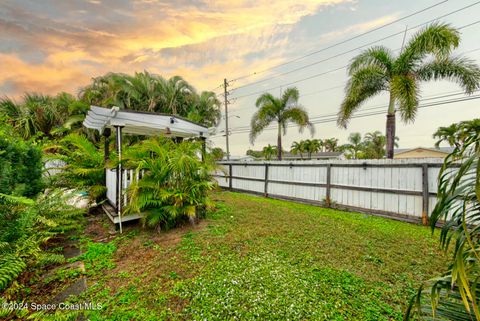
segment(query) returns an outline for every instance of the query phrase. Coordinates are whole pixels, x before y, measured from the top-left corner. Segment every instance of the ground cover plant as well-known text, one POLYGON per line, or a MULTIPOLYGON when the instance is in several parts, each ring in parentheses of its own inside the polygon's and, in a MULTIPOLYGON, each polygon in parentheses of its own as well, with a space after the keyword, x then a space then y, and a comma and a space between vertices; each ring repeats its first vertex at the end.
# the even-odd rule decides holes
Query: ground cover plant
POLYGON ((141 230, 135 225, 127 228, 122 236, 117 236, 109 241, 95 242, 101 235, 102 224, 98 220, 87 228, 83 240, 85 271, 89 288, 84 294, 69 299, 69 303, 90 302, 101 305, 101 309, 85 312, 90 320, 232 320, 236 319, 249 320, 401 320, 408 303, 423 280, 439 275, 446 269, 443 252, 439 249, 436 235, 432 236, 428 228, 377 217, 227 192, 217 192, 212 197, 218 205, 216 210, 208 213, 207 218, 194 227, 190 225, 159 233, 149 229, 141 230))

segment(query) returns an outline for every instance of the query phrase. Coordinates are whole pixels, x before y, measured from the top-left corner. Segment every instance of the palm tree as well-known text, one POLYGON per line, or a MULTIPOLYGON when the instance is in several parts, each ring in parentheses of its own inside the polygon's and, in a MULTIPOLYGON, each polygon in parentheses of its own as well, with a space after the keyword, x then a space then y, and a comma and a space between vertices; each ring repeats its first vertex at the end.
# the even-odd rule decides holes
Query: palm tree
POLYGON ((301 140, 303 141, 295 142, 293 142, 291 148, 290 152, 295 155, 299 154, 302 160, 303 160, 303 154, 305 151, 305 141, 301 140))
POLYGON ((323 141, 323 145, 326 152, 336 152, 338 149, 338 139, 336 138, 328 138, 330 139, 326 139, 323 141))
POLYGON ((313 153, 316 153, 321 150, 322 146, 323 146, 323 142, 322 142, 318 139, 314 139, 310 140, 306 140, 304 143, 305 147, 305 150, 308 154, 309 159, 311 159, 313 153))
POLYGON ((260 96, 256 102, 256 107, 260 109, 252 116, 251 125, 250 140, 252 144, 257 137, 271 122, 276 122, 278 129, 277 134, 278 160, 282 160, 282 134, 286 134, 287 127, 290 122, 297 124, 299 127, 299 131, 302 132, 307 126, 313 135, 314 129, 313 125, 310 123, 308 114, 304 108, 298 104, 299 92, 297 88, 293 87, 294 88, 287 88, 281 98, 275 98, 271 93, 266 93, 260 96))
POLYGON ((194 88, 186 81, 182 77, 178 76, 173 76, 166 81, 162 83, 162 88, 164 99, 164 109, 168 112, 174 115, 178 114, 182 114, 187 109, 186 107, 188 100, 189 95, 193 96, 196 94, 194 88))
POLYGON ((384 91, 389 93, 389 103, 387 113, 386 135, 387 139, 387 158, 393 158, 395 130, 395 112, 397 107, 404 122, 413 122, 417 113, 420 93, 419 85, 420 81, 447 79, 457 82, 464 90, 466 94, 471 94, 479 87, 480 77, 480 69, 473 61, 459 56, 451 57, 452 50, 458 47, 460 40, 459 31, 447 24, 435 23, 424 28, 414 35, 402 50, 398 56, 386 47, 378 46, 366 50, 352 60, 348 71, 350 78, 346 86, 346 95, 341 105, 337 122, 339 126, 346 127, 353 114, 368 99, 384 91), (431 55, 433 60, 425 61, 431 55))
POLYGON ((194 99, 194 103, 190 105, 190 109, 187 115, 187 118, 208 127, 217 126, 220 120, 221 116, 221 103, 214 92, 204 91, 200 95, 196 95, 194 99))
POLYGON ((457 148, 460 144, 458 135, 459 133, 459 124, 455 123, 449 126, 445 127, 439 127, 435 133, 433 134, 433 138, 437 138, 438 139, 435 145, 438 148, 440 144, 445 141, 452 147, 456 146, 457 148))
POLYGON ((380 159, 384 157, 385 153, 386 137, 379 131, 369 133, 365 134, 364 140, 365 148, 365 157, 368 159, 380 159))
POLYGON ((348 138, 349 144, 348 144, 343 148, 350 151, 351 151, 354 159, 358 159, 358 154, 362 149, 363 148, 362 137, 360 133, 356 132, 355 133, 351 133, 348 138))
POLYGON ((267 160, 271 160, 273 156, 277 153, 277 146, 273 146, 269 144, 268 145, 264 147, 262 151, 263 157, 267 160))

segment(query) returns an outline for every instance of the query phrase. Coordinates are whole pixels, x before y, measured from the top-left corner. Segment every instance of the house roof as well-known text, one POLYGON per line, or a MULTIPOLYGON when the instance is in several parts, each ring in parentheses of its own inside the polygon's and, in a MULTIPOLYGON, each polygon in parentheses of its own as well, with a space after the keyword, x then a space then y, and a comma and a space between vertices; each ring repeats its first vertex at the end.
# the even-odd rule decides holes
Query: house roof
POLYGON ((396 149, 394 150, 394 154, 396 155, 412 151, 420 149, 436 152, 448 154, 449 154, 455 149, 452 147, 441 147, 437 148, 433 147, 428 148, 426 147, 416 147, 414 148, 396 149))
POLYGON ((162 134, 167 135, 171 135, 175 137, 194 137, 199 136, 208 137, 208 129, 205 127, 180 117, 172 115, 128 110, 120 110, 117 106, 110 109, 96 106, 91 106, 83 123, 86 128, 97 130, 102 133, 105 128, 112 128, 116 126, 123 126, 122 133, 141 135, 153 136, 162 134))
MULTIPOLYGON (((336 158, 342 155, 342 152, 318 152, 316 153, 312 153, 311 158, 313 159, 332 158, 336 158)), ((286 159, 299 159, 302 157, 298 154, 293 154, 289 152, 285 152, 284 154, 283 152, 283 158, 286 159)), ((307 153, 303 153, 303 158, 305 159, 310 158, 308 154, 307 153)))

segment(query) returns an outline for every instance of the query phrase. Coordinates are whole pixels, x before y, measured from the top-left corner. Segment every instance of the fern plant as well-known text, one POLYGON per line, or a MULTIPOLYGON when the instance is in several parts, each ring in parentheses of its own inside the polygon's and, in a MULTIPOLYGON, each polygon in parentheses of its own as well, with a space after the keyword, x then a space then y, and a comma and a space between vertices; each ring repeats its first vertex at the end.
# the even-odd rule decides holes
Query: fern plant
POLYGON ((50 239, 68 231, 80 228, 83 211, 66 205, 66 200, 68 196, 57 190, 38 197, 35 201, 24 197, 0 194, 0 291, 5 291, 27 267, 41 267, 64 262, 63 256, 45 250, 50 239))
POLYGON ((198 142, 187 141, 177 144, 169 139, 161 138, 152 138, 129 148, 125 153, 123 164, 124 168, 135 169, 137 174, 144 172, 143 177, 139 180, 134 179, 128 191, 129 201, 128 205, 125 209, 126 213, 134 213, 145 212, 144 224, 153 227, 168 227, 173 225, 183 218, 195 218, 199 208, 212 206, 207 193, 215 187, 211 174, 216 166, 212 158, 208 155, 204 155, 204 161, 200 160, 201 146, 198 142))

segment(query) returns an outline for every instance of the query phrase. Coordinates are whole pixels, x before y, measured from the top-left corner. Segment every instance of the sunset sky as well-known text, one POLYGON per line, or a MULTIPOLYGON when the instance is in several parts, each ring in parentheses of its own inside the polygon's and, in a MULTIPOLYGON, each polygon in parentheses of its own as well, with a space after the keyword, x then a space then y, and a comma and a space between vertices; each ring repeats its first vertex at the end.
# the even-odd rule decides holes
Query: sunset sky
MULTIPOLYGON (((18 98, 25 92, 38 92, 48 94, 67 91, 75 94, 94 77, 110 72, 132 73, 145 70, 165 76, 180 75, 194 85, 198 91, 215 89, 218 94, 224 78, 238 80, 231 82, 231 98, 240 97, 230 105, 230 126, 233 130, 231 138, 231 154, 243 155, 248 148, 259 149, 268 143, 276 144, 275 131, 270 129, 259 137, 254 146, 250 145, 247 132, 237 132, 247 127, 255 108, 254 103, 260 92, 266 89, 277 96, 293 81, 300 91, 302 104, 315 120, 331 120, 326 116, 335 114, 343 97, 343 87, 347 78, 345 69, 341 69, 360 49, 354 49, 368 44, 389 46, 393 51, 401 47, 403 36, 400 32, 408 27, 407 38, 418 30, 417 25, 438 18, 459 28, 478 21, 480 17, 480 4, 475 1, 386 0, 252 1, 176 1, 134 0, 46 1, 3 0, 0 4, 0 94, 18 98), (438 6, 386 27, 329 49, 325 48, 440 2, 438 6), (311 64, 311 66, 284 75, 280 74, 311 64), (379 40, 395 33, 399 34, 384 40, 379 40), (298 81, 311 76, 315 76, 308 80, 298 81)), ((432 132, 439 126, 480 116, 480 100, 463 102, 420 109, 415 124, 399 124, 397 131, 401 147, 433 146, 432 132)), ((317 123, 315 138, 338 137, 343 143, 350 132, 384 131, 385 115, 376 115, 352 120, 347 130, 338 129, 334 121, 317 123)), ((480 63, 480 22, 461 29, 462 43, 457 50, 480 63)), ((422 95, 428 103, 446 99, 432 99, 431 96, 452 93, 461 89, 448 81, 422 85, 422 95)), ((298 134, 297 128, 290 128, 284 144, 287 148, 294 140, 310 138, 308 134, 298 134)), ((380 96, 366 104, 365 108, 387 104, 387 96, 380 96)), ((224 138, 220 133, 212 139, 214 146, 225 147, 224 138)), ((216 132, 224 129, 223 121, 216 132)))

